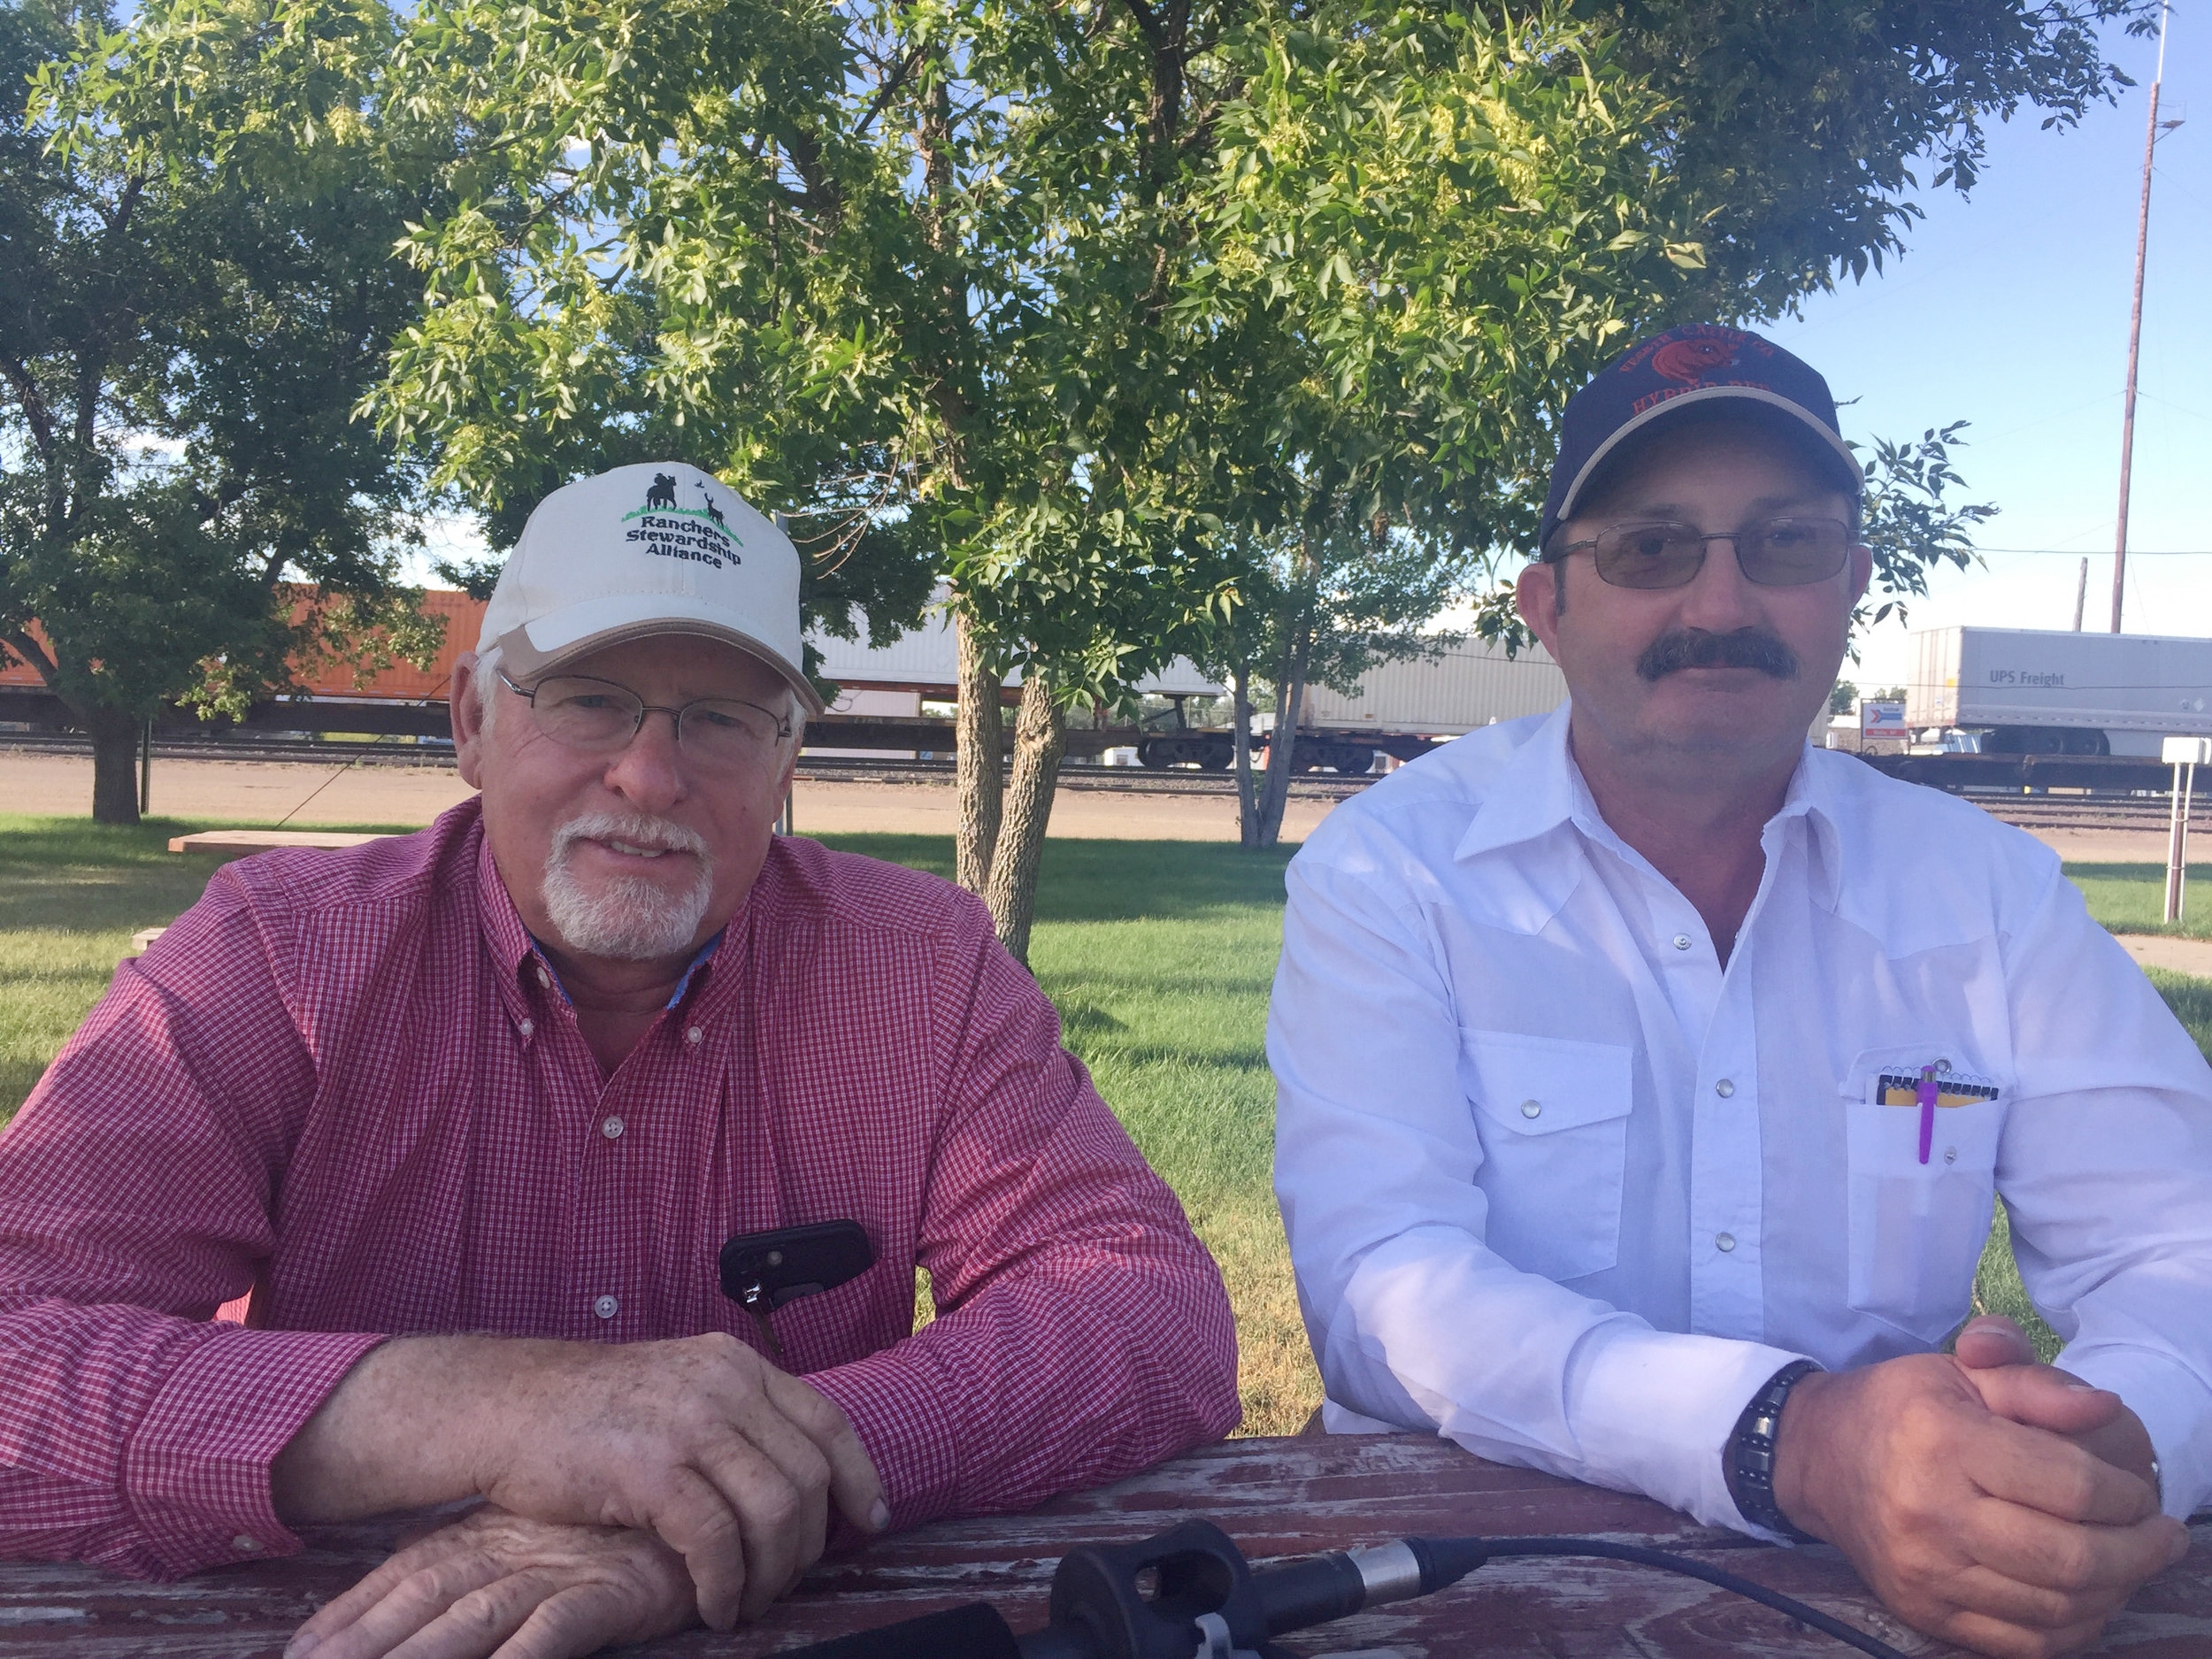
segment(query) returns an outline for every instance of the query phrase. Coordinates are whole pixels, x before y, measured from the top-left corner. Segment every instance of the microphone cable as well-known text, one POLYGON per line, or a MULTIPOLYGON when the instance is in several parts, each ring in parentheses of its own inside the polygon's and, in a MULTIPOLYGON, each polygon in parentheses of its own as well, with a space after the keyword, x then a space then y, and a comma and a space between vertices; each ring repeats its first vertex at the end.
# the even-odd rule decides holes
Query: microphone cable
POLYGON ((1482 1539, 1418 1540, 1433 1545, 1471 1544, 1489 1557, 1599 1557, 1631 1563, 1698 1579, 1767 1607, 1876 1659, 1907 1659, 1901 1650, 1802 1601, 1736 1574, 1692 1558, 1646 1547, 1573 1537, 1541 1535, 1482 1539))

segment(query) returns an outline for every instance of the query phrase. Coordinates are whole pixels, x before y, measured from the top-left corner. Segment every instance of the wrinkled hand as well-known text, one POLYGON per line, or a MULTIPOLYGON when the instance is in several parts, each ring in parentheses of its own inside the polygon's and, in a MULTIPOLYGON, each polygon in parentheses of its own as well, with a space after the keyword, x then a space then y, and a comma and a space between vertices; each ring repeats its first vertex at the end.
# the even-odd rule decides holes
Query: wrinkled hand
POLYGON ((2084 1649, 2143 1581, 2187 1552, 2186 1530, 2159 1513, 2147 1478, 2148 1439, 2142 1437, 2139 1473, 2117 1461, 2141 1427, 2116 1397, 2042 1364, 1997 1329, 1962 1334, 1962 1356, 1914 1356, 1845 1373, 1810 1375, 1792 1392, 1777 1440, 1776 1499, 1793 1524, 1841 1548, 1883 1601, 1914 1627, 2001 1659, 2051 1659, 2084 1649))
POLYGON ((414 1659, 577 1659, 611 1643, 642 1641, 673 1632, 698 1621, 694 1593, 682 1558, 650 1535, 627 1528, 575 1526, 530 1520, 487 1505, 400 1549, 387 1562, 305 1623, 285 1650, 289 1659, 377 1659, 391 1654, 414 1659))
POLYGON ((1955 1354, 1992 1411, 2010 1420, 2053 1431, 2154 1487, 2154 1449, 2140 1419, 2113 1394, 2095 1390, 2085 1399, 2080 1378, 2039 1363, 2032 1341, 2017 1324, 2006 1317, 1991 1315, 1972 1320, 1960 1332, 1955 1354), (2060 1415, 2053 1417, 2046 1408, 2054 1402, 2060 1415), (2052 1391, 2049 1379, 2067 1386, 2052 1391))
POLYGON ((874 1465, 837 1405, 802 1380, 780 1371, 726 1333, 608 1348, 569 1343, 506 1342, 497 1401, 472 1450, 475 1489, 504 1509, 544 1520, 638 1529, 653 1534, 683 1556, 704 1622, 720 1630, 762 1614, 823 1552, 831 1501, 858 1528, 879 1532, 889 1517, 874 1465))

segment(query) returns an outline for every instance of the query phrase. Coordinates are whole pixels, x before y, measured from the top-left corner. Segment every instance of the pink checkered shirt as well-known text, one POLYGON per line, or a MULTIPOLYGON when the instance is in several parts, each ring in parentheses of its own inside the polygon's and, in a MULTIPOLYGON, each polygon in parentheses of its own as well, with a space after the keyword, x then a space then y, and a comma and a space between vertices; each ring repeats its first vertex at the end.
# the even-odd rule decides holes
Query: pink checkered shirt
POLYGON ((842 1407, 884 1476, 896 1524, 1019 1507, 1125 1474, 1229 1430, 1238 1419, 1233 1326, 1217 1271, 1070 1054, 1048 1001, 997 943, 981 906, 933 877, 783 839, 712 956, 615 1074, 604 1079, 493 867, 472 801, 423 832, 341 852, 274 852, 230 864, 142 959, 127 963, 0 1141, 0 1556, 79 1559, 153 1577, 298 1548, 271 1502, 270 1463, 349 1368, 386 1334, 466 1331, 620 1343, 725 1330, 758 1346, 753 1318, 718 1291, 717 1251, 730 1235, 849 1217, 866 1227, 879 1257, 871 1272, 774 1315, 785 1363, 842 1407), (912 1335, 915 1264, 931 1272, 940 1317, 912 1335), (244 1325, 213 1317, 250 1293, 244 1325))

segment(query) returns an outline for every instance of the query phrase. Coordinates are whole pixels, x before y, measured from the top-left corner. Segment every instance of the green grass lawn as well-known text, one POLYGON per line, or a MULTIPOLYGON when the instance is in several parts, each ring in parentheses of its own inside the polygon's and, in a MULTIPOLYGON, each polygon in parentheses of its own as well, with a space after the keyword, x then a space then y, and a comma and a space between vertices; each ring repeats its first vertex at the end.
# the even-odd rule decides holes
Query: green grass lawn
MULTIPOLYGON (((1282 871, 1290 849, 1262 855, 1207 843, 1057 841, 1048 843, 1032 956, 1040 981, 1061 1010, 1069 1040, 1146 1154, 1176 1189, 1224 1271, 1238 1315, 1247 1433, 1294 1432, 1318 1401, 1319 1385, 1304 1340, 1270 1185, 1272 1089, 1262 1048, 1266 1001, 1279 941, 1282 871)), ((133 931, 167 922, 195 899, 220 857, 166 853, 168 836, 204 826, 157 822, 123 831, 78 819, 0 818, 0 1125, 13 1112, 56 1049, 104 988, 133 931)), ((2075 868, 2098 919, 2122 931, 2155 931, 2163 872, 2157 864, 2075 868)), ((2000 1213, 1977 1286, 1978 1304, 2023 1319, 2051 1353, 2056 1343, 2026 1305, 2000 1213)), ((953 854, 945 837, 843 835, 831 844, 949 875, 953 854)), ((2200 1045, 2212 1054, 2212 983, 2152 971, 2150 977, 2200 1045)))
POLYGON ((2162 921, 2165 866, 2155 864, 2078 863, 2067 865, 2067 872, 2083 890, 2092 913, 2115 933, 2169 934, 2198 939, 2212 938, 2212 870, 2193 864, 2185 887, 2182 919, 2170 925, 2162 921))

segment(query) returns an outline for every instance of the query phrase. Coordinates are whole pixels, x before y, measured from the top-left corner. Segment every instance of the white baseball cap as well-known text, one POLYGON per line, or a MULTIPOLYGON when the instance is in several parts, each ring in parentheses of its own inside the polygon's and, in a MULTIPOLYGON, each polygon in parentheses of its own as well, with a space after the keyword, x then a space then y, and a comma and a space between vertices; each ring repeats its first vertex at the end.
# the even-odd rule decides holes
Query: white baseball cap
POLYGON ((710 474, 682 462, 625 465, 557 489, 536 506, 501 572, 484 618, 478 651, 499 648, 503 664, 518 681, 543 674, 600 647, 633 639, 676 633, 725 641, 779 671, 812 715, 826 707, 803 671, 799 602, 800 557, 786 534, 710 474))

